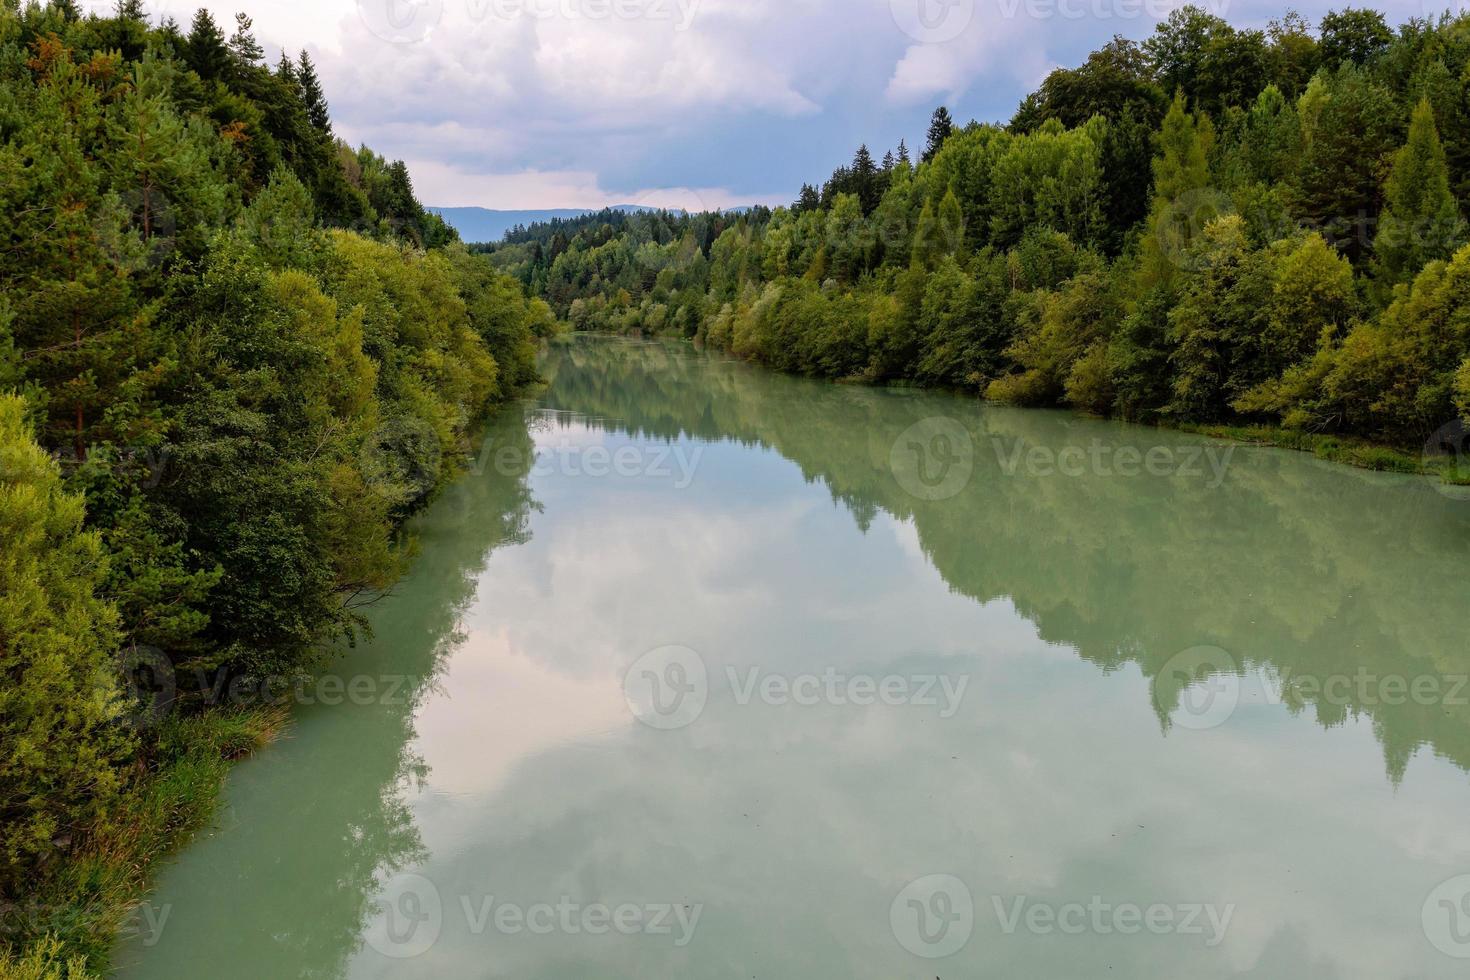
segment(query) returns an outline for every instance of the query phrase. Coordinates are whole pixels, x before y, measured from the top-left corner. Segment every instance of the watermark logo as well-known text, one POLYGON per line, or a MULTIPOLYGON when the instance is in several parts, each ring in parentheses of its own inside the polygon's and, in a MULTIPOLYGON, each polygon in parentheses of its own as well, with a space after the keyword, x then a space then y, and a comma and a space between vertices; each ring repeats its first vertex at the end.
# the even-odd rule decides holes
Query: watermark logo
POLYGON ((1178 653, 1167 662, 1154 680, 1154 698, 1159 711, 1169 711, 1172 724, 1190 730, 1208 730, 1219 726, 1231 717, 1240 701, 1242 684, 1237 663, 1227 651, 1215 646, 1196 646, 1178 653))
POLYGON ((964 426, 955 419, 947 417, 930 417, 912 425, 900 435, 891 448, 889 463, 897 481, 904 490, 916 498, 927 501, 939 501, 953 498, 967 487, 973 474, 975 462, 973 441, 964 426))
POLYGON ((369 31, 384 41, 395 44, 413 44, 425 40, 444 17, 445 0, 358 0, 357 6, 360 18, 369 31))
POLYGON ((439 435, 430 422, 417 416, 397 416, 381 423, 364 443, 364 469, 373 483, 395 487, 395 494, 401 502, 416 502, 425 499, 438 484, 444 465, 444 451, 439 435))
POLYGON ((1421 0, 1421 11, 1422 15, 1432 21, 1437 21, 1442 17, 1456 18, 1470 13, 1470 0, 1421 0))
POLYGON ((1234 904, 1181 903, 1173 904, 1159 902, 1143 905, 1132 902, 1115 903, 1095 894, 1086 902, 1077 901, 1058 903, 1032 901, 1028 896, 1005 897, 994 894, 991 899, 1002 932, 1009 936, 1021 930, 1037 936, 1094 934, 1099 935, 1136 935, 1145 931, 1154 935, 1202 936, 1206 948, 1214 948, 1224 941, 1235 910, 1234 904))
POLYGON ((890 924, 894 937, 905 950, 916 956, 927 959, 940 959, 953 955, 963 949, 969 941, 973 932, 975 914, 972 894, 964 882, 953 875, 935 874, 917 879, 906 886, 895 896, 890 907, 890 924))
POLYGON ((1455 500, 1470 500, 1470 426, 1459 418, 1442 426, 1431 435, 1425 444, 1422 459, 1428 478, 1438 492, 1455 500))
POLYGON ((440 893, 432 881, 419 874, 399 874, 391 878, 373 903, 364 936, 366 943, 380 954, 393 959, 409 959, 425 954, 437 941, 443 928, 443 906, 440 893))
POLYGON ((146 645, 132 645, 123 649, 120 656, 119 668, 124 704, 123 720, 138 730, 146 730, 156 726, 169 712, 177 695, 177 679, 171 659, 159 649, 146 645))
POLYGON ((650 727, 661 730, 673 730, 687 727, 700 717, 708 701, 709 689, 707 668, 701 656, 689 647, 670 645, 650 651, 634 662, 625 673, 623 684, 624 695, 630 709, 637 719, 650 727))
POLYGON ((493 439, 486 439, 474 465, 475 476, 490 468, 502 475, 517 477, 525 475, 538 479, 552 476, 599 479, 615 477, 626 479, 639 478, 672 482, 673 489, 684 490, 692 486, 706 449, 704 445, 687 446, 682 443, 651 445, 628 444, 613 448, 598 443, 583 445, 566 440, 539 445, 532 450, 528 466, 527 450, 515 445, 496 445, 493 439))
POLYGON ((1458 959, 1470 959, 1470 873, 1452 878, 1440 884, 1427 896, 1422 909, 1422 923, 1425 935, 1434 947, 1447 956, 1458 959))
POLYGON ((1230 195, 1212 186, 1186 191, 1168 203, 1155 231, 1157 244, 1162 254, 1178 269, 1193 272, 1208 268, 1209 260, 1192 246, 1210 223, 1223 216, 1234 213, 1234 202, 1230 195))
POLYGON ((1079 478, 1087 476, 1132 478, 1142 476, 1204 480, 1206 489, 1213 490, 1224 484, 1236 445, 1156 445, 1145 449, 1130 445, 1113 447, 1094 437, 1087 446, 1073 445, 1057 449, 1042 444, 1030 444, 1020 437, 1008 441, 1000 436, 992 436, 991 443, 999 469, 1007 478, 1022 473, 1032 477, 1050 478, 1056 476, 1079 478))
POLYGON ((890 0, 890 10, 895 23, 901 31, 919 43, 930 44, 944 43, 956 39, 967 30, 974 18, 975 10, 975 0, 890 0))

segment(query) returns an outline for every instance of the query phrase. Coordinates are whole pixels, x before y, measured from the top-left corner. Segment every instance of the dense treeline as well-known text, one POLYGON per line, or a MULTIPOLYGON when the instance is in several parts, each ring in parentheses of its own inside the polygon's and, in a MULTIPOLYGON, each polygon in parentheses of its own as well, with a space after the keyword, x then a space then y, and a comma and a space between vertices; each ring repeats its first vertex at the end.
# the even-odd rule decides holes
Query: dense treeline
POLYGON ((1352 9, 1325 16, 1316 31, 1293 13, 1263 31, 1239 30, 1198 8, 1176 10, 1142 45, 1118 37, 1074 69, 1055 70, 1006 125, 956 125, 941 108, 916 166, 903 145, 876 164, 865 146, 820 189, 807 185, 793 206, 743 215, 637 216, 585 226, 553 243, 529 235, 497 246, 491 255, 582 330, 677 332, 783 369, 825 376, 964 388, 1016 404, 1059 405, 1132 419, 1200 423, 1262 423, 1414 446, 1470 410, 1470 255, 1465 217, 1470 203, 1470 16, 1410 21, 1393 32, 1378 13, 1352 9))
POLYGON ((0 200, 6 219, 0 256, 0 921, 0 974, 8 949, 50 932, 39 958, 99 953, 155 854, 191 823, 217 780, 221 752, 247 748, 261 718, 196 710, 252 688, 234 681, 309 670, 332 644, 360 631, 360 604, 395 579, 407 554, 396 528, 447 479, 485 409, 536 378, 534 338, 552 329, 550 310, 465 247, 417 201, 405 167, 336 140, 321 87, 307 55, 269 67, 242 14, 229 38, 203 10, 186 33, 171 21, 151 26, 133 0, 108 17, 81 16, 73 2, 0 3, 0 200))

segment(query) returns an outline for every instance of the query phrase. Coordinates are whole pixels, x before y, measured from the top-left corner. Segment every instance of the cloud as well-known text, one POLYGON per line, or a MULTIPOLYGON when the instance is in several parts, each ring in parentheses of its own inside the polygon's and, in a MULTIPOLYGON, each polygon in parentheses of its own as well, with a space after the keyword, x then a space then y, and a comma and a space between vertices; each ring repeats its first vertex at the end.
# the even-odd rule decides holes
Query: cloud
POLYGON ((419 159, 407 159, 419 198, 444 206, 478 206, 509 209, 598 208, 611 204, 632 204, 693 211, 724 209, 760 204, 771 205, 785 201, 785 193, 743 194, 721 187, 659 187, 607 188, 601 185, 597 174, 591 171, 526 171, 488 173, 462 169, 431 157, 419 159))
MULTIPOLYGON (((1006 120, 1020 99, 1057 64, 1072 64, 1116 33, 1142 38, 1152 28, 1153 16, 1121 15, 1134 0, 312 0, 211 0, 207 5, 227 27, 239 5, 247 7, 266 46, 307 49, 318 63, 340 135, 411 163, 425 202, 510 207, 590 207, 648 196, 685 206, 707 197, 722 206, 790 199, 803 181, 818 181, 862 142, 886 149, 903 137, 916 146, 935 104, 947 102, 958 119, 1006 120)), ((193 13, 193 0, 154 0, 153 6, 186 24, 193 13)))

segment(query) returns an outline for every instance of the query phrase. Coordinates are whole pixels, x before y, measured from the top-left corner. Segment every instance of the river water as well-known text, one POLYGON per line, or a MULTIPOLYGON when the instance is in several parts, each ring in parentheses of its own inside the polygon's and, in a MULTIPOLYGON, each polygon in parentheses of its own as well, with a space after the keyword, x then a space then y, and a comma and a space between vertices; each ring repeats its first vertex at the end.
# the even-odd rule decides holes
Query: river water
POLYGON ((1048 412, 1002 409, 947 395, 818 384, 667 344, 574 338, 548 350, 545 392, 496 418, 470 471, 414 523, 421 551, 411 574, 370 612, 376 637, 334 662, 330 678, 302 696, 289 736, 232 773, 218 826, 171 862, 116 953, 123 977, 830 978, 1090 977, 1442 978, 1470 968, 1470 650, 1464 642, 1470 507, 1422 479, 1355 471, 1300 455, 1048 412))

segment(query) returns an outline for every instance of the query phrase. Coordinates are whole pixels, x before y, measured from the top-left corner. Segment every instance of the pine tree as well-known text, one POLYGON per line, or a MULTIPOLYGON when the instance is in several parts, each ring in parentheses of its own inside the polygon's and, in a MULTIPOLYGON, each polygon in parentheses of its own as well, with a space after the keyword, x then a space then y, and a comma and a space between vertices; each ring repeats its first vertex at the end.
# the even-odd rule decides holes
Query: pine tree
POLYGON ((321 132, 330 135, 332 130, 329 109, 320 81, 309 55, 303 50, 300 54, 297 75, 300 83, 302 96, 309 119, 314 127, 321 132))
POLYGON ((185 43, 186 60, 190 67, 205 80, 220 80, 226 77, 230 64, 230 53, 225 43, 225 37, 207 9, 200 8, 196 13, 185 43))
POLYGON ((1413 111, 1406 144, 1395 156, 1393 168, 1385 184, 1386 205, 1374 243, 1379 282, 1386 286, 1406 281, 1432 259, 1448 259, 1465 237, 1465 225, 1450 189, 1448 168, 1430 103, 1424 98, 1413 111))
POLYGON ((126 214, 121 201, 106 191, 104 170, 73 134, 100 131, 104 125, 98 93, 64 50, 47 65, 45 77, 25 113, 26 126, 16 136, 32 157, 33 165, 16 170, 26 182, 21 192, 29 205, 14 214, 11 231, 14 247, 0 251, 0 290, 11 297, 15 339, 26 360, 28 377, 47 392, 49 443, 68 446, 80 460, 93 440, 92 427, 115 401, 111 387, 127 359, 116 349, 121 313, 127 308, 129 283, 119 267, 120 243, 125 238, 126 214))
POLYGON ((864 215, 871 214, 881 200, 882 190, 878 169, 867 146, 862 144, 855 155, 850 170, 850 192, 857 196, 864 215))
POLYGON ((264 50, 253 35, 253 20, 246 14, 241 12, 236 14, 236 30, 229 42, 230 51, 241 66, 254 66, 264 59, 264 50))
POLYGON ((1161 152, 1153 160, 1154 194, 1147 234, 1144 239, 1144 274, 1149 285, 1167 283, 1186 261, 1192 241, 1223 208, 1223 199, 1209 191, 1209 153, 1214 141, 1213 128, 1207 115, 1194 117, 1186 111, 1185 99, 1181 91, 1176 96, 1163 122, 1158 144, 1161 152))
POLYGON ((932 160, 952 133, 954 129, 952 117, 946 107, 940 106, 933 114, 928 132, 926 148, 922 157, 924 163, 932 160))
POLYGON ((117 723, 122 710, 113 658, 117 643, 115 610, 96 597, 108 566, 100 534, 85 531, 83 498, 64 492, 57 466, 32 439, 24 420, 26 404, 16 395, 0 395, 0 539, 6 542, 0 580, 0 676, 7 681, 0 689, 0 894, 23 894, 36 885, 36 861, 57 855, 55 838, 72 833, 103 812, 119 782, 115 765, 130 746, 124 727, 117 723))

